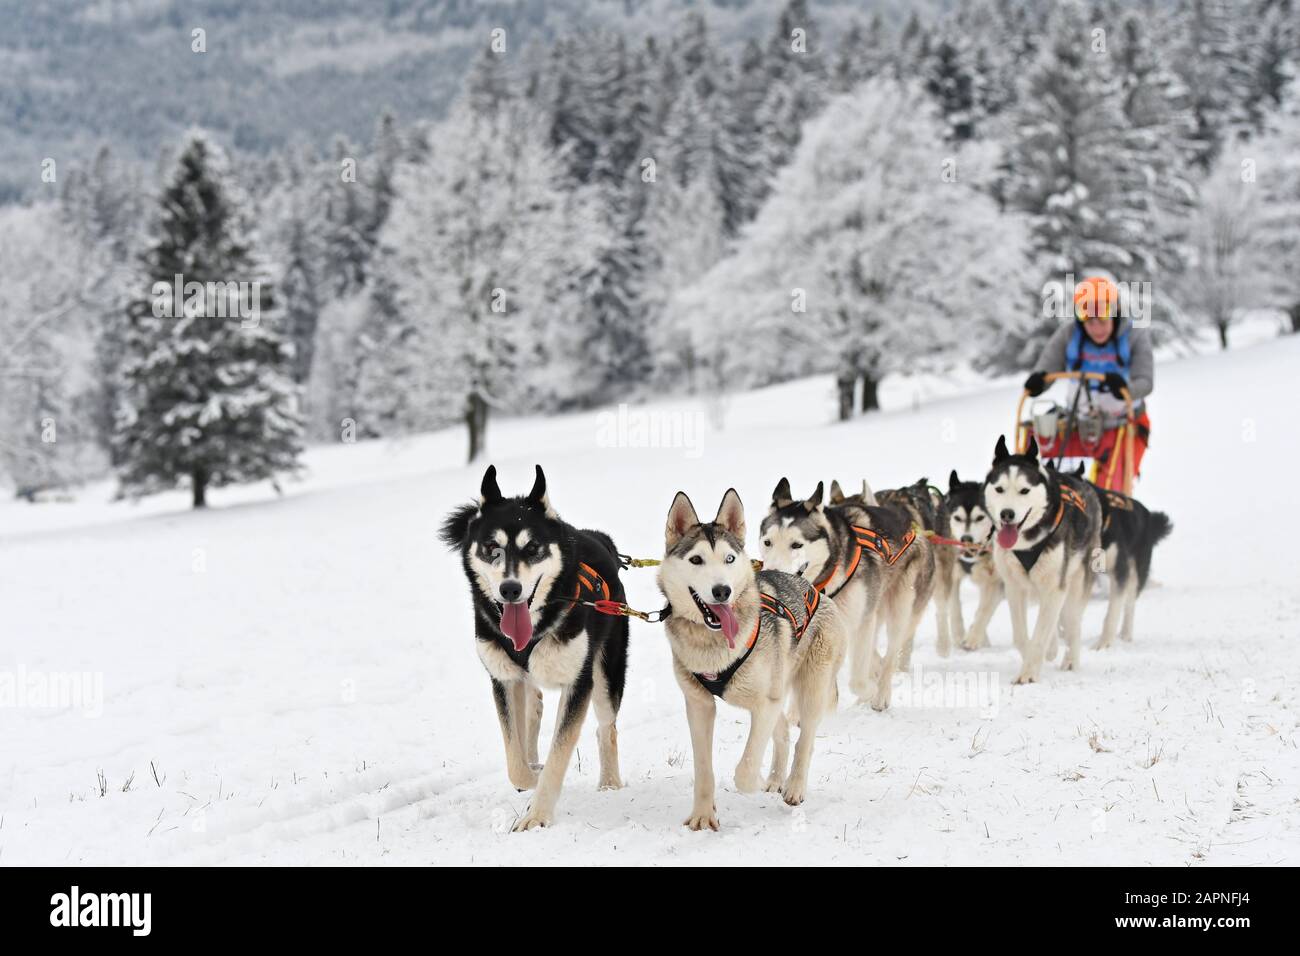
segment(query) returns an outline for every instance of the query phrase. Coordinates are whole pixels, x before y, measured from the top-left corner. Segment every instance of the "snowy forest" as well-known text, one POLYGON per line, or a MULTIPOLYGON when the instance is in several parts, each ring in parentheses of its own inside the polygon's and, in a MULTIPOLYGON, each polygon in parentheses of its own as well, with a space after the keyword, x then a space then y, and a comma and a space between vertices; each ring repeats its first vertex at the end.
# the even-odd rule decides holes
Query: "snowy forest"
POLYGON ((1045 287, 1096 268, 1151 290, 1149 322, 1162 343, 1211 327, 1226 348, 1232 323, 1251 310, 1276 311, 1280 333, 1300 333, 1300 10, 1292 0, 1178 0, 1148 3, 963 0, 942 16, 866 14, 849 26, 823 30, 815 1, 791 0, 762 37, 734 45, 716 36, 707 4, 656 30, 584 29, 541 41, 486 27, 455 99, 441 115, 402 115, 376 101, 370 139, 251 151, 219 133, 192 128, 145 164, 108 145, 86 155, 32 159, 33 189, 0 210, 0 481, 29 499, 113 473, 125 497, 185 486, 202 507, 207 488, 292 474, 303 445, 396 436, 461 424, 470 460, 484 451, 494 416, 571 411, 658 395, 736 390, 829 372, 838 384, 840 417, 872 412, 881 379, 904 370, 1024 370, 1060 318, 1044 310, 1045 287))

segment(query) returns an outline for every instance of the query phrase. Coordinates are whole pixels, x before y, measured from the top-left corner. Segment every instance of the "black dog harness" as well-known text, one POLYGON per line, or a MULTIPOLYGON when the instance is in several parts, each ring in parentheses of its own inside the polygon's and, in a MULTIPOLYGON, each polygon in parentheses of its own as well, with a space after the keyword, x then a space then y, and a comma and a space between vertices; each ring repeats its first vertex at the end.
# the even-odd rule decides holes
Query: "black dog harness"
POLYGON ((1012 552, 1020 562, 1027 573, 1031 570, 1059 527, 1064 517, 1066 504, 1069 504, 1086 514, 1086 504, 1082 497, 1072 488, 1063 485, 1058 488, 1060 499, 1056 516, 1051 529, 1038 544, 1029 549, 1012 552))
POLYGON ((806 632, 820 603, 822 593, 815 588, 810 588, 805 600, 806 615, 801 625, 790 608, 773 596, 760 592, 760 612, 745 652, 724 670, 717 673, 692 673, 703 688, 716 697, 722 697, 731 679, 749 657, 756 645, 764 614, 774 618, 785 616, 793 627, 793 639, 797 643, 806 632))

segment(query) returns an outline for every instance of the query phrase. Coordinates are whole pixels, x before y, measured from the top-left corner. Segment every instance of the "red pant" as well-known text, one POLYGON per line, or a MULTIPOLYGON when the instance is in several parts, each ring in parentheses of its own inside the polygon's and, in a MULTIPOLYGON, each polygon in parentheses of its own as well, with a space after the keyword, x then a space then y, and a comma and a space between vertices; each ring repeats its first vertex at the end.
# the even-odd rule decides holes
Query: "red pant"
MULTIPOLYGON (((1090 479, 1100 487, 1123 493, 1125 468, 1124 455, 1128 440, 1119 441, 1125 426, 1105 431, 1096 443, 1085 444, 1075 432, 1064 445, 1064 458, 1092 458, 1094 462, 1090 479)), ((1150 427, 1149 419, 1145 411, 1136 418, 1133 444, 1135 477, 1140 474, 1140 465, 1148 443, 1150 427)), ((1040 450, 1043 458, 1056 457, 1061 454, 1061 449, 1053 442, 1042 446, 1040 450)))

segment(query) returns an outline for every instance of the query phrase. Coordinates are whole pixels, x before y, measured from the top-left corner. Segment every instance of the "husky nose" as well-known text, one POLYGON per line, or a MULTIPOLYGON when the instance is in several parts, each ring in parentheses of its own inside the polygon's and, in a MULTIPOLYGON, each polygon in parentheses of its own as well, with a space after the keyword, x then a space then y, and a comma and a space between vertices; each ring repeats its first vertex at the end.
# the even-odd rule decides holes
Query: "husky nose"
POLYGON ((503 600, 508 603, 516 603, 521 599, 523 591, 523 587, 520 581, 514 580, 505 580, 499 586, 499 592, 503 600))
POLYGON ((962 543, 973 543, 973 537, 967 534, 963 534, 960 539, 962 543))
POLYGON ((731 597, 732 589, 726 585, 715 585, 712 590, 713 597, 717 603, 722 603, 727 601, 731 597))
POLYGON ((1009 509, 1004 509, 1000 511, 1000 518, 1005 523, 1010 523, 1014 521, 1015 514, 1013 510, 1009 509))

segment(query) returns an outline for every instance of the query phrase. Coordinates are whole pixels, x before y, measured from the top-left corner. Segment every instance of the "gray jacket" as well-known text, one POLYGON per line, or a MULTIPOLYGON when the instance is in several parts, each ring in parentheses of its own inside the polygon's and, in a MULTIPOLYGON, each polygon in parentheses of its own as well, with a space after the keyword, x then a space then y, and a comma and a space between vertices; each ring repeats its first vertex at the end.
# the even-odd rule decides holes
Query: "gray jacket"
MULTIPOLYGON (((1152 392, 1154 383, 1154 360, 1149 335, 1146 329, 1130 328, 1128 335, 1130 350, 1130 362, 1127 370, 1128 388, 1136 409, 1144 404, 1143 400, 1152 392)), ((1072 321, 1057 330, 1042 349, 1035 370, 1050 372, 1066 371, 1068 345, 1076 324, 1072 321)), ((1117 336, 1131 321, 1127 318, 1122 318, 1116 332, 1117 336)))

